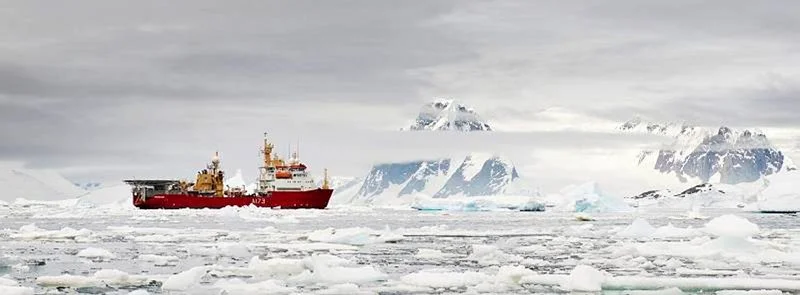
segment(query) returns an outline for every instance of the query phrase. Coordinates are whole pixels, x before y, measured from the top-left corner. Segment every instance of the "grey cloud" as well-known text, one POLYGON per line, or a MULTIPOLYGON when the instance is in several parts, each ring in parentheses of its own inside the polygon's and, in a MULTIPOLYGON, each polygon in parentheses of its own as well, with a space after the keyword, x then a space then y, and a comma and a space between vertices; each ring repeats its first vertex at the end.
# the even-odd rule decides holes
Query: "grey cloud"
POLYGON ((595 111, 594 113, 610 119, 620 121, 629 119, 636 115, 641 115, 652 120, 667 122, 685 122, 691 125, 718 126, 723 125, 734 127, 754 128, 765 127, 795 127, 800 125, 800 96, 800 83, 791 81, 780 81, 753 88, 736 88, 705 95, 675 97, 664 101, 660 101, 649 104, 644 103, 639 106, 629 106, 595 111))
POLYGON ((421 1, 397 3, 389 1, 138 1, 130 3, 97 0, 77 3, 13 0, 0 14, 5 25, 0 28, 0 138, 0 158, 26 160, 31 166, 63 168, 79 179, 106 178, 162 171, 167 174, 189 173, 215 149, 223 151, 227 167, 249 167, 255 158, 259 135, 266 130, 285 143, 301 138, 309 161, 348 174, 357 174, 379 159, 414 158, 466 149, 509 150, 523 159, 532 150, 574 149, 578 155, 588 146, 615 151, 658 139, 583 133, 514 133, 469 137, 375 131, 398 129, 415 116, 421 104, 435 95, 463 99, 485 117, 524 117, 546 107, 562 106, 596 116, 625 120, 639 112, 672 121, 683 119, 713 124, 724 123, 795 126, 797 87, 749 89, 728 79, 772 72, 797 80, 799 18, 795 17, 799 4, 794 1, 674 1, 670 2, 614 1, 421 1), (106 175, 100 170, 79 167, 132 167, 106 175), (710 93, 724 94, 726 99, 707 99, 710 93), (162 170, 143 169, 159 164, 162 170))

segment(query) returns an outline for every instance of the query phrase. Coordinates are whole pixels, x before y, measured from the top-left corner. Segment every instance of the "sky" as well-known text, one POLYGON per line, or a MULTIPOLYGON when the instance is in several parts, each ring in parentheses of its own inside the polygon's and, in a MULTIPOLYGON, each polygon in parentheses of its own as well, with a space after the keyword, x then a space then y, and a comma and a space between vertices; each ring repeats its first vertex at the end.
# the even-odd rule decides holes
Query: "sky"
POLYGON ((554 186, 606 175, 638 147, 657 144, 664 139, 615 134, 611 128, 637 115, 658 122, 689 122, 696 125, 759 128, 790 155, 800 150, 800 103, 800 1, 601 1, 435 1, 292 1, 67 1, 7 0, 0 9, 0 160, 36 168, 55 169, 76 183, 150 177, 191 177, 218 150, 227 170, 243 169, 246 177, 255 177, 261 134, 268 132, 281 152, 300 141, 301 158, 318 172, 325 166, 336 175, 362 175, 376 162, 440 157, 456 151, 477 150, 511 154, 522 173, 554 186), (422 105, 437 97, 453 98, 473 107, 499 131, 491 135, 413 134, 397 131, 413 120, 422 105))

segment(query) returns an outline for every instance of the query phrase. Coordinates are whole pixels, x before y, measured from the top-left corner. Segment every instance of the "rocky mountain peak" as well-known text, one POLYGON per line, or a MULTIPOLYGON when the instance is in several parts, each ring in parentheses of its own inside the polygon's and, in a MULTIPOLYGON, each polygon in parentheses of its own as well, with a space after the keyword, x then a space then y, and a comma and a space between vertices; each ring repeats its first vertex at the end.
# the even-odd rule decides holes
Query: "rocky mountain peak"
POLYGON ((428 130, 443 131, 447 130, 462 131, 492 131, 491 127, 479 116, 475 110, 468 106, 451 99, 438 99, 430 103, 424 105, 421 109, 414 123, 408 129, 414 131, 428 130))

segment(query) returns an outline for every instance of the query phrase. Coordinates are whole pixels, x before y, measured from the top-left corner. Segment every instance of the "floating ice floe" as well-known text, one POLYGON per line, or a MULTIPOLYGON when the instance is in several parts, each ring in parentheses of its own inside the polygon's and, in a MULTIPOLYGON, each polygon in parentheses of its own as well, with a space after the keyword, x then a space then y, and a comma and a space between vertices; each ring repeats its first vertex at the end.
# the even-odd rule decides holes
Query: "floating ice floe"
POLYGON ((347 228, 339 229, 329 228, 312 232, 308 236, 309 241, 339 244, 354 245, 360 246, 361 245, 394 242, 402 240, 403 236, 392 232, 387 228, 382 231, 375 230, 368 228, 356 227, 354 228, 347 228))
POLYGON ((781 263, 800 264, 800 253, 792 252, 793 247, 769 242, 764 242, 750 238, 759 232, 758 226, 741 217, 730 215, 723 215, 712 220, 701 230, 717 237, 712 239, 706 236, 698 237, 685 242, 653 242, 616 245, 612 251, 617 258, 626 255, 685 257, 695 259, 719 259, 749 263, 781 263))
POLYGON ((521 278, 519 283, 558 286, 565 291, 594 292, 605 290, 663 290, 669 288, 678 288, 684 290, 778 290, 793 292, 800 291, 800 281, 779 279, 763 279, 744 277, 716 278, 675 278, 628 276, 613 276, 586 265, 579 265, 568 275, 528 275, 521 278))
POLYGON ((16 280, 8 279, 9 278, 0 277, 0 286, 18 286, 19 284, 16 280))
POLYGON ((425 259, 430 260, 450 258, 456 255, 449 253, 445 253, 439 250, 433 249, 418 249, 417 254, 413 257, 420 259, 425 259))
POLYGON ((67 274, 56 276, 41 276, 36 279, 36 283, 41 286, 48 287, 70 287, 74 288, 83 287, 104 287, 108 286, 117 288, 119 287, 142 286, 148 285, 153 279, 139 275, 131 275, 125 272, 113 269, 104 269, 97 271, 93 276, 80 276, 67 274))
POLYGON ((0 285, 0 294, 7 295, 33 295, 34 293, 34 289, 29 287, 14 286, 10 286, 0 285))
POLYGON ((137 259, 141 261, 153 263, 153 265, 158 266, 169 266, 176 265, 180 258, 176 256, 165 256, 159 255, 146 254, 140 255, 137 259))
POLYGON ((476 272, 455 272, 444 270, 432 269, 428 269, 403 276, 400 280, 404 283, 411 285, 418 286, 436 288, 453 288, 470 286, 478 284, 478 283, 490 280, 490 276, 484 273, 476 272))
POLYGON ((175 291, 184 291, 189 289, 200 284, 203 279, 203 277, 207 275, 211 268, 207 266, 198 266, 171 276, 166 279, 163 283, 161 287, 162 290, 175 291))
POLYGON ((100 248, 90 247, 77 252, 76 256, 89 259, 98 261, 109 260, 116 258, 114 254, 107 250, 100 248))
POLYGON ((477 261, 479 265, 485 266, 496 265, 505 265, 522 261, 523 257, 517 255, 505 253, 499 249, 499 247, 492 245, 472 245, 472 252, 466 259, 477 261))
POLYGON ((296 293, 295 289, 288 285, 301 284, 310 284, 336 286, 339 288, 352 289, 341 284, 361 284, 386 280, 389 276, 371 266, 359 266, 349 260, 331 255, 314 255, 303 259, 275 258, 263 260, 257 256, 253 257, 246 267, 227 267, 215 265, 195 267, 180 273, 168 277, 164 282, 161 288, 168 291, 180 291, 206 289, 220 289, 228 292, 254 294, 273 294, 296 293), (213 282, 215 277, 250 277, 246 280, 236 279, 224 279, 213 282))
POLYGON ((284 211, 271 209, 272 208, 258 207, 251 204, 247 206, 228 206, 216 210, 215 212, 218 216, 228 218, 239 218, 246 221, 259 221, 282 224, 287 223, 298 223, 299 221, 296 217, 281 215, 284 211))
POLYGON ((85 229, 77 230, 69 227, 65 227, 59 230, 46 230, 38 227, 34 223, 20 227, 17 233, 10 235, 10 238, 22 240, 72 240, 82 242, 92 241, 92 231, 85 229))
POLYGON ((507 196, 500 195, 496 196, 453 197, 443 198, 432 198, 424 196, 418 196, 411 205, 412 208, 424 211, 506 211, 510 210, 515 211, 545 211, 544 204, 528 196, 507 196))
POLYGON ((646 219, 637 218, 628 226, 621 231, 617 232, 616 236, 630 238, 686 238, 702 236, 703 232, 697 229, 689 228, 679 228, 674 226, 670 223, 667 225, 662 227, 656 228, 649 224, 646 219))
POLYGON ((212 288, 219 289, 225 293, 221 294, 277 294, 275 295, 284 294, 293 294, 297 293, 296 288, 288 287, 286 286, 285 282, 277 280, 269 280, 251 283, 249 283, 237 278, 232 279, 226 279, 215 282, 212 288))
POLYGON ((19 286, 19 284, 16 280, 8 279, 0 276, 0 294, 7 295, 34 295, 34 289, 29 287, 25 287, 19 286))

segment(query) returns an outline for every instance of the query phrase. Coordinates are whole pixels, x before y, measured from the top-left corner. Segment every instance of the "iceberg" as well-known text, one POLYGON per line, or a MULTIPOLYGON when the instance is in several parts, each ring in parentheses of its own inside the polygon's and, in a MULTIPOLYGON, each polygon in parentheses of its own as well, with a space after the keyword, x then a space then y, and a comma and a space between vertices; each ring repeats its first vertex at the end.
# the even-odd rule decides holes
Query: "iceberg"
POLYGON ((767 186, 760 194, 756 206, 758 211, 768 213, 791 213, 800 212, 800 172, 795 170, 783 173, 776 174, 766 179, 767 186))
POLYGON ((590 213, 611 212, 629 212, 633 210, 623 199, 603 192, 597 182, 589 182, 584 184, 576 186, 569 186, 563 189, 557 194, 549 196, 549 201, 553 203, 556 211, 569 212, 586 212, 590 213))
POLYGON ((510 210, 515 211, 545 211, 544 204, 528 196, 510 196, 499 195, 495 196, 465 197, 436 198, 432 198, 425 196, 417 196, 411 206, 414 209, 425 211, 506 211, 510 210))

